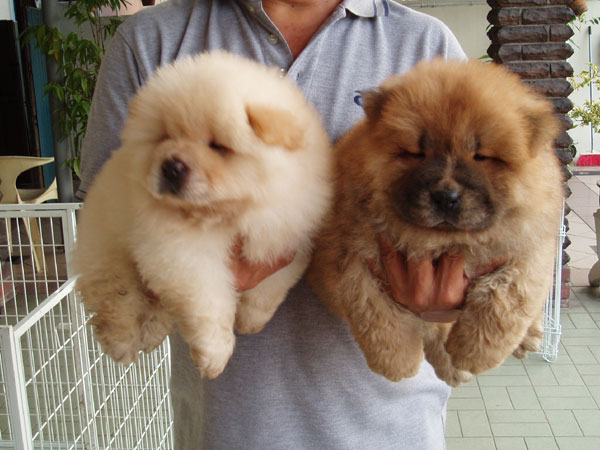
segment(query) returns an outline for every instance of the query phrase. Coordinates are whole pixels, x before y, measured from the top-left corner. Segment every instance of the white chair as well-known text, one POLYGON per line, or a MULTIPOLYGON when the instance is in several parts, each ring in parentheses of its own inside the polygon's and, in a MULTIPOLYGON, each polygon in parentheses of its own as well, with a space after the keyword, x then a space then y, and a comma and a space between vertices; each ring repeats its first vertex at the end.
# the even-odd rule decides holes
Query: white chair
MULTIPOLYGON (((38 189, 21 189, 17 188, 16 180, 20 174, 32 168, 47 164, 53 162, 54 158, 27 157, 25 156, 0 156, 0 204, 37 204, 58 198, 58 192, 55 178, 49 187, 38 189)), ((45 261, 43 255, 43 248, 38 225, 36 220, 28 219, 23 218, 23 222, 25 226, 26 232, 32 247, 32 253, 36 271, 45 270, 45 261)), ((8 220, 8 245, 12 247, 12 240, 10 222, 8 220)))

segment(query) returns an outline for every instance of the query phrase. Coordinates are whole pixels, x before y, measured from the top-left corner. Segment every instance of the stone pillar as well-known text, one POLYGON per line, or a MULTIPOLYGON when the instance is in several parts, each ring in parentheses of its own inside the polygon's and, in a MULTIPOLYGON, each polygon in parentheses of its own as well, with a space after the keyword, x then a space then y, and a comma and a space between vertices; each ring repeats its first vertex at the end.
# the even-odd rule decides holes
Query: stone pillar
MULTIPOLYGON (((568 5, 573 0, 486 0, 492 8, 488 15, 488 20, 492 27, 488 33, 491 43, 487 53, 495 62, 503 65, 521 76, 523 81, 552 102, 563 125, 563 131, 556 142, 556 154, 564 166, 565 179, 572 177, 566 165, 572 161, 571 147, 572 140, 566 131, 573 126, 572 120, 566 114, 574 107, 568 96, 573 90, 567 78, 573 75, 573 69, 566 60, 573 54, 573 50, 567 41, 574 33, 567 24, 576 16, 568 5)), ((564 269, 562 304, 568 307, 569 289, 568 269, 564 269)), ((563 264, 567 264, 569 260, 568 254, 563 250, 563 264)), ((567 239, 565 249, 570 243, 567 239)))

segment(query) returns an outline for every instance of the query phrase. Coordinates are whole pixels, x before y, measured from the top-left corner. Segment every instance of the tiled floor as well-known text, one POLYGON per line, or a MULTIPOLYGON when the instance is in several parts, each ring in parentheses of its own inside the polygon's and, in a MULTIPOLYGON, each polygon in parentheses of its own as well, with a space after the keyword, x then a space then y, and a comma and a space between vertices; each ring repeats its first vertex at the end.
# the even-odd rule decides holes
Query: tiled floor
POLYGON ((570 245, 567 251, 570 257, 572 287, 569 307, 561 310, 562 334, 558 360, 551 365, 536 354, 523 361, 511 357, 499 368, 474 378, 471 382, 454 390, 449 403, 446 435, 447 450, 600 450, 600 289, 588 287, 587 272, 597 260, 593 213, 598 209, 598 188, 595 182, 600 179, 600 167, 574 168, 574 176, 569 183, 572 193, 568 202, 572 210, 568 216, 570 245))

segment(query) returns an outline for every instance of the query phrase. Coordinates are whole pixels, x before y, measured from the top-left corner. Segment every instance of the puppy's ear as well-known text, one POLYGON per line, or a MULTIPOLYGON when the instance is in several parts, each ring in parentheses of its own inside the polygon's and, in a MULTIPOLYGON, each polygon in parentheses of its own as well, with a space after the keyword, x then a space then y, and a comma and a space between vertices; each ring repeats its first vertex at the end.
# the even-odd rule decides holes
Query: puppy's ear
POLYGON ((372 90, 361 92, 363 107, 366 115, 369 121, 373 121, 374 122, 378 121, 381 116, 382 110, 388 98, 388 92, 380 88, 372 90))
POLYGON ((298 124, 296 119, 291 112, 262 105, 246 105, 246 111, 249 123, 257 136, 268 145, 275 146, 280 146, 290 150, 299 149, 302 145, 304 132, 298 124))
POLYGON ((560 125, 555 113, 551 104, 544 100, 536 98, 523 106, 523 112, 526 123, 528 127, 530 144, 530 156, 535 157, 539 151, 549 150, 554 152, 554 140, 557 138, 560 131, 560 125))

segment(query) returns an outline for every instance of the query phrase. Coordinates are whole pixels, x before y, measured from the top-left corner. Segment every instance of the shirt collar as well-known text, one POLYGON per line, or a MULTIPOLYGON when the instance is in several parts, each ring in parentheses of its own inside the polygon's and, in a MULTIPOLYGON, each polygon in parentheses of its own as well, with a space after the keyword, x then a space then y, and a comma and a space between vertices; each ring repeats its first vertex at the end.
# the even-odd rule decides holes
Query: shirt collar
POLYGON ((344 0, 341 5, 346 8, 346 9, 357 16, 366 17, 387 16, 389 13, 389 5, 387 0, 344 0))
MULTIPOLYGON (((389 12, 389 0, 344 0, 340 5, 355 15, 362 17, 366 17, 387 16, 389 12)), ((238 0, 238 3, 244 4, 253 3, 262 3, 261 0, 238 0)))

